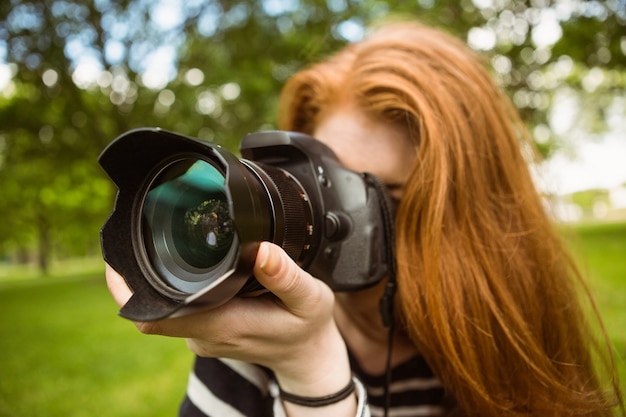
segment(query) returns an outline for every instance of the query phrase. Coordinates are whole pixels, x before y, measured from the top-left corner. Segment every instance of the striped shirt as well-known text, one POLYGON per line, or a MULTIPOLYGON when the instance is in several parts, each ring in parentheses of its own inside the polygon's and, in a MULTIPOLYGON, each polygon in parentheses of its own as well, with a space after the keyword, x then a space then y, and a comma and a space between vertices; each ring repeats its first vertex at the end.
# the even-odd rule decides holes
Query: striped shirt
MULTIPOLYGON (((278 395, 278 387, 270 371, 258 366, 228 359, 201 358, 197 357, 189 379, 186 395, 179 412, 179 417, 284 417, 285 413, 278 395)), ((388 417, 426 417, 442 416, 445 410, 443 405, 444 391, 441 384, 421 357, 415 357, 392 369, 392 382, 390 386, 391 404, 388 417)), ((352 369, 356 380, 358 404, 356 417, 380 417, 384 416, 385 394, 385 376, 374 376, 366 374, 355 361, 351 360, 352 369)))

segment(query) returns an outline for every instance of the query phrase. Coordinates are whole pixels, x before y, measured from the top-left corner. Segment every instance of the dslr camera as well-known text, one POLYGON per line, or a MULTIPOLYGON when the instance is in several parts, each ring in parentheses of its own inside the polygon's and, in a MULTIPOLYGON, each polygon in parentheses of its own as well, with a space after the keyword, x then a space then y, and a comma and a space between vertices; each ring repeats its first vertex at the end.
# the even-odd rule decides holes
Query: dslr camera
POLYGON ((100 155, 99 162, 118 188, 114 209, 101 230, 101 244, 104 259, 123 277, 134 294, 120 312, 121 316, 136 321, 150 321, 188 313, 200 308, 214 308, 241 294, 264 290, 251 273, 260 241, 270 241, 281 246, 299 266, 337 291, 355 291, 375 284, 388 274, 393 255, 390 251, 392 220, 388 196, 378 180, 370 174, 354 172, 343 167, 331 149, 308 135, 281 131, 268 131, 247 135, 240 144, 241 159, 220 146, 156 128, 143 128, 125 133, 112 142, 100 155))

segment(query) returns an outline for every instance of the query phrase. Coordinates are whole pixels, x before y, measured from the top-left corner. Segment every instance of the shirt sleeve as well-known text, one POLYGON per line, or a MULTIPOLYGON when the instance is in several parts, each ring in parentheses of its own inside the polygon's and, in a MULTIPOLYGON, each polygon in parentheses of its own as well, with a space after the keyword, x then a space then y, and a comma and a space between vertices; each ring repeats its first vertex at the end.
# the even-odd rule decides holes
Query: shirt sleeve
POLYGON ((189 377, 185 399, 180 406, 179 417, 273 417, 273 398, 269 392, 269 383, 271 379, 271 374, 261 367, 243 362, 227 359, 205 358, 197 357, 192 371, 189 377))

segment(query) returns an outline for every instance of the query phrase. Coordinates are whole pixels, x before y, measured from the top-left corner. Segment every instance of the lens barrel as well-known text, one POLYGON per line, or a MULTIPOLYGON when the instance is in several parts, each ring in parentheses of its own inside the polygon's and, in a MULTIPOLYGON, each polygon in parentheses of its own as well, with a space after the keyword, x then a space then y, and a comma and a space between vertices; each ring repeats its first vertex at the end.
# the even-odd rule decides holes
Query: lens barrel
POLYGON ((285 170, 265 164, 242 160, 244 164, 257 174, 259 182, 265 186, 269 204, 271 208, 273 224, 273 235, 271 241, 281 246, 290 257, 301 264, 305 263, 307 251, 311 248, 313 229, 313 215, 311 203, 308 195, 302 185, 295 177, 285 170))
MULTIPOLYGON (((187 157, 167 163, 154 177, 147 190, 141 212, 144 249, 147 262, 155 272, 149 275, 151 283, 156 290, 170 297, 184 298, 199 291, 210 283, 213 278, 223 275, 232 267, 239 243, 236 225, 229 208, 237 205, 237 201, 231 201, 225 178, 229 167, 221 166, 213 161, 187 157)), ((256 227, 268 222, 268 233, 265 239, 282 246, 291 258, 301 261, 303 253, 309 248, 312 234, 312 211, 306 192, 294 177, 282 169, 249 161, 241 161, 251 174, 249 179, 256 182, 256 188, 262 191, 259 196, 264 217, 256 227)), ((252 285, 251 290, 260 288, 252 285)))

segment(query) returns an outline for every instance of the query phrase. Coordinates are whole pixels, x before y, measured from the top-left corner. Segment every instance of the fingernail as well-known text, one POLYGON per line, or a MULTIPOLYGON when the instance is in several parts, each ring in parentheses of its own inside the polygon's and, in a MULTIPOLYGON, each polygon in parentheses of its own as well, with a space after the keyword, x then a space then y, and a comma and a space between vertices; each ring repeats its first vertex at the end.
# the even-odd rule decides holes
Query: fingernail
POLYGON ((269 247, 265 242, 261 242, 259 249, 257 253, 257 257, 259 264, 259 266, 261 270, 265 270, 266 267, 268 262, 270 252, 269 247))

